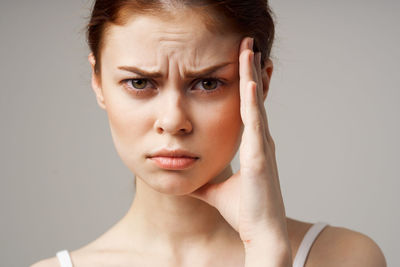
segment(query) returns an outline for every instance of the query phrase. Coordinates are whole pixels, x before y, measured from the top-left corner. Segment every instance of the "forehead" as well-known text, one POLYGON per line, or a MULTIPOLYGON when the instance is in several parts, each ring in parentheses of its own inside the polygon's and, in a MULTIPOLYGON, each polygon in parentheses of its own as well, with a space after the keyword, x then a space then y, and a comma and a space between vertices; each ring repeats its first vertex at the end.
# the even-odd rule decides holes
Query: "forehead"
POLYGON ((162 57, 170 59, 184 61, 191 65, 197 66, 202 65, 206 65, 208 60, 216 60, 234 56, 238 51, 238 46, 240 41, 239 34, 233 33, 222 33, 212 32, 208 30, 202 16, 190 11, 182 11, 168 17, 168 19, 149 15, 142 15, 134 16, 123 25, 111 25, 105 34, 102 59, 109 64, 124 64, 134 60, 142 65, 154 66, 154 64, 159 64, 162 57))

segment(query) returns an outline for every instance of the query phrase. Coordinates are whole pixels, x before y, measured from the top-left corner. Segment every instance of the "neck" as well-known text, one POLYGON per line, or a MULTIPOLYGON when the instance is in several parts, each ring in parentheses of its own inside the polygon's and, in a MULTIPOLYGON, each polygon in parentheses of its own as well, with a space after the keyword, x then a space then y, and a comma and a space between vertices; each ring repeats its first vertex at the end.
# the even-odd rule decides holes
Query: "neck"
MULTIPOLYGON (((136 179, 136 194, 129 211, 123 219, 123 225, 134 235, 136 240, 139 240, 153 247, 159 245, 170 248, 173 251, 179 251, 183 246, 197 244, 204 247, 213 243, 231 241, 240 241, 238 233, 226 222, 217 209, 213 207, 201 200, 185 195, 178 196, 169 194, 164 194, 154 190, 150 187, 138 177, 136 179)), ((226 170, 213 180, 213 183, 222 181, 233 174, 230 166, 226 170)))

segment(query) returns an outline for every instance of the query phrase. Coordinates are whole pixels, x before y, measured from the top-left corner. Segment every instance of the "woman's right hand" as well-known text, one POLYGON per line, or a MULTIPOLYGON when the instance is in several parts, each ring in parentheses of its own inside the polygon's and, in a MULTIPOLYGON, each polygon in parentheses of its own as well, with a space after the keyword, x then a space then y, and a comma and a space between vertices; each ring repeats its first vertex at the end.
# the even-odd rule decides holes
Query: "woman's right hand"
POLYGON ((192 193, 190 195, 206 202, 218 209, 221 214, 234 229, 239 232, 240 236, 246 247, 250 247, 254 244, 261 242, 269 241, 270 249, 279 246, 279 251, 290 250, 284 205, 281 193, 275 154, 275 145, 269 131, 266 113, 263 103, 267 92, 270 78, 267 74, 267 67, 272 73, 272 62, 268 61, 265 68, 261 70, 260 53, 254 55, 252 38, 245 37, 240 44, 239 63, 240 87, 240 110, 244 128, 240 149, 240 170, 228 179, 221 183, 215 184, 208 183, 192 193))

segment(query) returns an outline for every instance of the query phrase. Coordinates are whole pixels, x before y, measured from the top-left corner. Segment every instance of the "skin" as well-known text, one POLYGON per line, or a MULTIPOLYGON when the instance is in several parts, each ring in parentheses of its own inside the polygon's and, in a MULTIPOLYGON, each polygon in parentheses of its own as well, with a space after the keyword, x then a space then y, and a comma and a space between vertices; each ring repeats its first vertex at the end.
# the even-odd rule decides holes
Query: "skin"
MULTIPOLYGON (((194 12, 177 12, 174 20, 164 20, 155 17, 141 16, 133 19, 123 26, 111 26, 102 55, 101 75, 93 72, 92 84, 99 106, 107 112, 113 139, 118 153, 125 164, 136 176, 136 195, 129 210, 119 222, 93 242, 71 253, 75 266, 208 266, 290 266, 300 242, 311 224, 294 220, 286 217, 279 182, 275 153, 275 146, 269 131, 267 117, 263 103, 266 99, 273 68, 272 63, 269 59, 261 70, 260 57, 252 52, 251 39, 233 33, 222 36, 211 33, 206 29, 202 20, 194 12), (183 148, 197 154, 200 158, 190 169, 178 171, 168 171, 158 168, 146 158, 147 154, 162 147, 183 148), (188 78, 183 74, 190 70, 194 71, 226 62, 232 63, 212 74, 226 82, 216 94, 202 94, 205 90, 198 78, 188 78), (127 79, 144 79, 136 74, 118 70, 118 66, 134 66, 150 71, 159 71, 163 76, 149 81, 144 94, 137 95, 129 90, 134 88, 132 83, 120 83, 127 79), (230 163, 238 149, 240 153, 240 170, 233 175, 230 163)), ((320 235, 309 255, 307 266, 386 266, 383 256, 376 244, 366 236, 346 229, 328 226, 320 235), (353 254, 346 257, 350 248, 353 254)), ((58 266, 55 258, 37 263, 33 266, 58 266)), ((89 59, 93 71, 95 59, 91 53, 89 59)))
POLYGON ((261 75, 259 57, 254 58, 250 37, 243 41, 241 36, 232 33, 224 36, 215 35, 206 29, 201 19, 191 12, 177 13, 175 21, 163 21, 154 17, 143 16, 133 19, 123 27, 113 26, 109 33, 108 40, 102 55, 101 80, 93 85, 101 107, 107 110, 111 131, 116 148, 123 162, 137 176, 137 192, 131 210, 121 224, 136 237, 145 240, 157 240, 148 245, 154 249, 160 247, 160 252, 177 259, 181 262, 188 262, 187 242, 191 243, 191 249, 219 246, 221 239, 239 245, 246 241, 247 245, 261 235, 272 243, 279 239, 278 246, 270 247, 271 251, 287 252, 290 257, 290 249, 282 198, 280 193, 272 140, 267 132, 267 123, 263 105, 272 71, 272 64, 270 60, 261 75), (200 158, 192 168, 182 171, 167 171, 157 167, 144 156, 148 153, 161 147, 180 147, 197 154, 200 158), (128 65, 151 71, 161 72, 162 76, 145 85, 144 94, 138 95, 120 84, 121 80, 132 78, 132 73, 117 71, 118 67, 128 65), (223 63, 229 63, 213 75, 225 81, 213 94, 206 94, 201 84, 185 77, 185 72, 198 70, 223 63), (233 175, 230 164, 242 140, 242 147, 240 152, 241 172, 233 175), (226 179, 216 187, 209 186, 226 179), (239 51, 242 65, 238 63, 239 51), (268 192, 262 188, 271 188, 268 192))

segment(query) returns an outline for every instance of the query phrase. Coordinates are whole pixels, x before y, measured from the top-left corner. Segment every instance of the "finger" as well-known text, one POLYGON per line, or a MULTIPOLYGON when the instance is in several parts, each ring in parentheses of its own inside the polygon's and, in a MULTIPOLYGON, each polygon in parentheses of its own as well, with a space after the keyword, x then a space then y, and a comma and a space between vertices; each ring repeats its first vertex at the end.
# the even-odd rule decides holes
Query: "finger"
POLYGON ((254 62, 252 65, 254 74, 255 74, 257 84, 259 84, 260 85, 257 91, 258 91, 258 97, 262 103, 263 92, 262 83, 262 82, 260 66, 259 61, 260 63, 260 57, 261 53, 260 52, 256 52, 254 56, 254 62))
POLYGON ((242 118, 244 126, 242 141, 243 146, 246 147, 242 154, 241 150, 241 162, 248 162, 252 160, 256 164, 254 160, 256 158, 263 160, 265 153, 266 143, 263 126, 262 118, 257 100, 257 85, 254 81, 250 81, 245 88, 242 88, 242 96, 243 102, 242 118))
MULTIPOLYGON (((254 60, 254 64, 252 64, 254 68, 253 70, 256 75, 257 79, 258 88, 257 92, 258 102, 260 110, 263 120, 263 129, 265 138, 267 138, 268 124, 267 124, 265 107, 264 105, 263 90, 263 85, 261 71, 261 66, 260 62, 261 58, 261 52, 259 52, 255 54, 254 60)), ((268 143, 268 139, 266 139, 267 141, 268 143)))
POLYGON ((256 81, 256 75, 253 69, 250 65, 251 60, 250 60, 253 53, 252 46, 252 38, 248 37, 247 37, 242 40, 242 41, 240 49, 239 60, 240 87, 245 87, 248 82, 251 81, 256 81))
POLYGON ((267 141, 268 144, 272 146, 272 147, 275 152, 275 146, 272 138, 270 133, 268 120, 267 118, 266 109, 264 105, 264 87, 262 79, 261 59, 261 52, 257 52, 256 63, 256 70, 258 79, 260 84, 261 84, 259 94, 260 92, 260 97, 261 111, 264 123, 265 129, 265 133, 267 141))
POLYGON ((247 152, 249 157, 265 154, 266 144, 266 140, 263 117, 262 116, 260 104, 257 91, 259 88, 257 73, 254 62, 254 52, 250 51, 251 43, 248 37, 242 41, 239 59, 240 85, 240 95, 241 101, 240 108, 243 122, 245 126, 242 141, 251 148, 252 152, 247 152), (247 46, 242 44, 247 42, 247 46))
POLYGON ((263 104, 263 85, 261 71, 260 59, 261 57, 261 52, 257 52, 255 55, 254 64, 254 71, 256 74, 257 80, 257 84, 259 84, 258 93, 260 104, 263 104))

